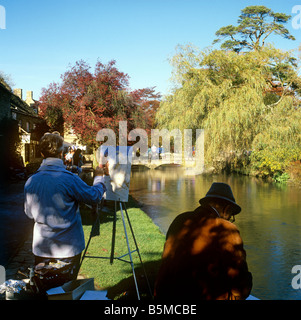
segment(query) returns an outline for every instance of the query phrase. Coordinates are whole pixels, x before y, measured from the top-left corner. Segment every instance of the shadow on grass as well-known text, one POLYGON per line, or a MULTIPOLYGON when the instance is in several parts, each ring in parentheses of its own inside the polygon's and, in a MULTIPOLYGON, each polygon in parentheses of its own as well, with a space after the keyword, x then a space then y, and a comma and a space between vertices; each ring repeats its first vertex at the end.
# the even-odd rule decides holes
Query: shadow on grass
MULTIPOLYGON (((154 287, 155 282, 161 263, 161 259, 157 259, 158 256, 161 256, 162 252, 143 252, 142 257, 148 256, 148 261, 144 262, 143 266, 139 263, 135 263, 135 273, 140 296, 141 300, 147 301, 151 301, 153 297, 154 287)), ((108 298, 112 300, 137 300, 137 293, 133 274, 130 276, 123 279, 114 285, 106 288, 108 298)), ((101 230, 101 226, 108 223, 113 225, 115 203, 112 201, 104 201, 104 208, 100 214, 99 225, 96 227, 101 230)), ((81 204, 80 209, 82 220, 82 224, 88 226, 93 226, 97 217, 96 210, 81 204)), ((126 209, 137 208, 141 208, 141 206, 130 194, 129 200, 126 204, 126 209)), ((117 221, 121 219, 120 215, 118 213, 116 217, 117 221)), ((117 211, 121 210, 117 205, 117 211)))
MULTIPOLYGON (((153 298, 155 280, 161 264, 161 260, 154 261, 150 261, 143 263, 143 267, 141 264, 135 268, 135 273, 141 301, 151 301, 153 298), (147 276, 147 280, 145 276, 144 268, 147 276)), ((107 297, 112 300, 137 300, 137 293, 136 289, 133 274, 131 276, 122 280, 115 285, 107 289, 108 292, 107 297)))

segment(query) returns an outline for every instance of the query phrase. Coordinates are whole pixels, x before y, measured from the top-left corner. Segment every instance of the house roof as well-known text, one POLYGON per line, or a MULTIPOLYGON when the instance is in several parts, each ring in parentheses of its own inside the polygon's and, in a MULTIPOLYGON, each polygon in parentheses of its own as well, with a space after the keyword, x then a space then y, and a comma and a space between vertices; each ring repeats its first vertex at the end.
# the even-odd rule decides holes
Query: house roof
POLYGON ((13 94, 12 93, 8 88, 8 86, 7 86, 3 83, 0 81, 0 88, 5 91, 9 94, 13 94))
POLYGON ((21 114, 37 118, 39 118, 37 114, 35 113, 34 109, 30 106, 18 96, 11 92, 11 110, 14 112, 21 113, 21 114))
POLYGON ((26 115, 38 118, 37 114, 34 111, 31 107, 27 105, 27 103, 19 98, 19 97, 12 93, 11 96, 11 107, 12 111, 24 114, 25 115, 26 115))
POLYGON ((2 83, 0 81, 0 89, 7 92, 10 96, 10 105, 11 111, 25 115, 37 118, 39 118, 32 107, 31 107, 24 101, 19 97, 12 92, 9 88, 2 83))

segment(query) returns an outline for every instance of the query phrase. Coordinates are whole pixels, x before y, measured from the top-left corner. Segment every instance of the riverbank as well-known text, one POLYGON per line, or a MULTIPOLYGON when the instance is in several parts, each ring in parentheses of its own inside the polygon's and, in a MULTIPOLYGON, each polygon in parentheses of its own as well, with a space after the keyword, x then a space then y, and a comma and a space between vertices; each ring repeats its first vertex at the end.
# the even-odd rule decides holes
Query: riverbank
POLYGON ((15 253, 28 237, 28 235, 32 233, 32 222, 24 213, 24 187, 25 181, 21 180, 8 183, 0 186, 0 261, 0 265, 6 267, 15 253))
POLYGON ((286 184, 301 187, 301 160, 292 162, 284 168, 277 170, 271 170, 269 166, 263 165, 255 166, 251 162, 250 157, 246 156, 238 158, 228 158, 221 160, 215 162, 212 167, 205 170, 204 174, 218 174, 222 173, 233 174, 238 174, 246 176, 253 177, 260 179, 265 182, 273 183, 286 184))

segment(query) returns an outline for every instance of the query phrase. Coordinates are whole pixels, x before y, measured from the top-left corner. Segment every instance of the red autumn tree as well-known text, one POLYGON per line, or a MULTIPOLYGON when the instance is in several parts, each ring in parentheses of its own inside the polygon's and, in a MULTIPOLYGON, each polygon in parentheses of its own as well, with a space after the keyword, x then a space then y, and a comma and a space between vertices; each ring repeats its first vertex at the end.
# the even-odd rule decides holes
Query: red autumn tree
POLYGON ((62 101, 59 84, 55 83, 51 83, 47 89, 45 88, 42 89, 42 95, 39 101, 39 115, 46 120, 47 124, 51 128, 60 132, 63 132, 64 128, 63 110, 61 101, 62 101))
POLYGON ((62 132, 61 127, 63 121, 67 127, 72 128, 74 132, 84 144, 95 144, 96 135, 99 130, 103 128, 108 128, 113 129, 118 137, 119 121, 127 121, 129 130, 140 127, 145 129, 149 128, 153 123, 154 116, 153 113, 160 103, 153 100, 161 96, 155 93, 154 88, 143 89, 129 92, 128 87, 128 75, 121 72, 116 68, 114 60, 105 65, 98 61, 92 74, 89 65, 85 62, 82 59, 61 76, 62 80, 61 84, 54 83, 42 91, 42 95, 40 99, 40 106, 41 114, 52 128, 62 132))
POLYGON ((131 91, 131 96, 132 94, 134 100, 140 105, 145 115, 145 119, 144 128, 147 131, 155 127, 155 116, 156 112, 159 107, 160 103, 161 94, 156 92, 155 87, 151 87, 149 88, 139 89, 132 92, 131 91))

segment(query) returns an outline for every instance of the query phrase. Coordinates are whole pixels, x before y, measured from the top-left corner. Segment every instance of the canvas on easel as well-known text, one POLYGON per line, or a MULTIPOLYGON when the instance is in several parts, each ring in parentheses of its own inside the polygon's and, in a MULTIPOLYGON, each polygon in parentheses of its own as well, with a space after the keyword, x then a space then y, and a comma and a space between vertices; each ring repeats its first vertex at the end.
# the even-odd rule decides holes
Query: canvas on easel
POLYGON ((101 152, 106 158, 109 163, 109 176, 105 176, 105 183, 107 190, 104 196, 105 200, 113 201, 128 202, 131 172, 132 154, 132 147, 113 147, 107 146, 106 149, 101 150, 101 152))

